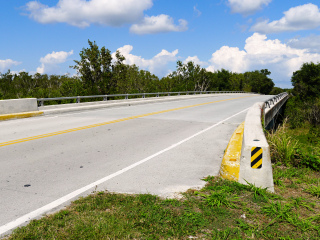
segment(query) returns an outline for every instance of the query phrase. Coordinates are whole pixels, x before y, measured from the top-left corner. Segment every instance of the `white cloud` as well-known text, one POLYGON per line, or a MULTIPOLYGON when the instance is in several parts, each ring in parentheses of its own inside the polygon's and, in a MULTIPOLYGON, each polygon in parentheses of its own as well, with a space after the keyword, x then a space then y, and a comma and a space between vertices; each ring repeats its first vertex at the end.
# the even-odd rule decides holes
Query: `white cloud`
POLYGON ((201 11, 197 9, 197 5, 193 7, 194 12, 196 15, 198 17, 202 15, 202 12, 201 11))
POLYGON ((194 64, 202 66, 207 65, 208 65, 208 63, 198 60, 200 59, 196 56, 192 56, 194 57, 188 56, 184 61, 183 63, 193 62, 194 64))
POLYGON ((273 33, 291 31, 296 31, 316 28, 320 26, 320 12, 318 6, 311 3, 291 8, 288 11, 284 12, 284 16, 279 20, 274 21, 270 22, 267 20, 260 22, 256 23, 251 29, 253 31, 263 33, 273 33))
POLYGON ((141 23, 135 24, 132 25, 130 29, 131 32, 137 34, 143 35, 144 34, 152 34, 170 32, 178 32, 185 31, 188 29, 187 24, 188 24, 186 20, 180 19, 179 21, 179 25, 175 25, 174 22, 173 18, 167 15, 161 14, 162 15, 154 16, 146 16, 141 23))
POLYGON ((42 4, 38 1, 31 1, 26 4, 26 8, 29 13, 29 17, 33 18, 36 21, 44 24, 51 23, 67 23, 74 26, 81 27, 87 27, 91 24, 99 24, 109 26, 120 26, 129 23, 133 23, 139 20, 143 17, 143 11, 152 7, 152 0, 138 0, 140 1, 132 0, 59 0, 56 6, 50 7, 46 5, 42 4))
POLYGON ((21 64, 21 62, 15 61, 11 59, 8 59, 4 60, 0 60, 0 71, 6 71, 12 67, 12 66, 16 66, 20 64, 21 64))
POLYGON ((299 69, 304 62, 320 62, 320 54, 316 53, 311 53, 306 49, 299 49, 288 46, 277 39, 273 40, 268 40, 266 36, 255 32, 251 37, 247 38, 245 43, 244 50, 240 50, 239 48, 224 46, 212 54, 212 58, 210 60, 210 66, 206 69, 211 71, 223 68, 236 72, 243 72, 266 68, 270 70, 275 81, 281 81, 284 79, 289 83, 291 77, 293 72, 299 69))
POLYGON ((239 48, 235 47, 224 46, 217 50, 214 54, 213 52, 212 57, 210 61, 213 64, 207 69, 209 70, 216 69, 220 69, 222 68, 230 70, 236 72, 241 72, 244 70, 242 69, 247 69, 247 63, 245 60, 246 52, 244 51, 240 51, 239 48))
POLYGON ((230 6, 233 13, 239 13, 244 15, 248 15, 252 14, 261 9, 264 5, 266 6, 273 0, 228 0, 229 6, 230 6))
POLYGON ((318 53, 320 53, 320 36, 318 35, 310 35, 310 36, 303 38, 298 38, 290 39, 287 44, 289 46, 294 48, 303 49, 308 49, 309 52, 318 53))
MULTIPOLYGON (((171 62, 175 62, 177 59, 178 50, 173 50, 175 51, 170 52, 166 50, 163 50, 152 58, 150 59, 145 59, 140 56, 138 56, 131 54, 132 49, 133 51, 133 46, 129 45, 126 45, 118 49, 122 55, 126 58, 125 63, 130 65, 134 64, 138 66, 143 69, 149 70, 152 73, 160 77, 164 76, 169 73, 167 65, 171 62)), ((115 53, 113 53, 113 58, 115 57, 115 53)))
POLYGON ((53 51, 52 53, 48 54, 40 59, 41 65, 41 66, 37 68, 37 72, 41 74, 48 73, 56 73, 59 69, 59 64, 66 62, 68 57, 69 56, 73 54, 73 50, 69 51, 71 52, 66 52, 62 51, 58 52, 53 51))

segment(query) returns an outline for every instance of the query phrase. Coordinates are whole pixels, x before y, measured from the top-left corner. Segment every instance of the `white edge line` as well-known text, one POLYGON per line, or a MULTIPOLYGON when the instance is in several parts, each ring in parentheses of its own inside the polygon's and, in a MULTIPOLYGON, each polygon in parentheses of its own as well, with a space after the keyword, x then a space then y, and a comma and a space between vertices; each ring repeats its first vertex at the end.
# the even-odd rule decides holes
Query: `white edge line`
POLYGON ((197 133, 179 142, 174 144, 169 147, 162 150, 150 156, 131 165, 103 178, 92 183, 75 191, 48 204, 17 219, 6 224, 0 227, 0 236, 9 231, 19 226, 24 223, 29 221, 42 215, 70 200, 96 186, 105 182, 126 172, 162 154, 180 145, 201 134, 213 128, 234 117, 248 110, 248 108, 235 114, 197 133))

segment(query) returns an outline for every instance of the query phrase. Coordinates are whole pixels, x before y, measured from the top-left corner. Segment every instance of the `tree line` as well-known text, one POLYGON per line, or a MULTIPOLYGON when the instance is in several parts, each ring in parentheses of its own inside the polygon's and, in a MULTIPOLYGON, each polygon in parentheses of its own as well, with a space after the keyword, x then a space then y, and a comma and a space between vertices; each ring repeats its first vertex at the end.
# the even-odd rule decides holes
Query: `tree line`
POLYGON ((37 74, 31 75, 27 72, 11 73, 9 69, 6 73, 0 73, 0 99, 8 99, 32 97, 37 98, 59 97, 89 95, 102 95, 107 94, 159 92, 190 91, 242 91, 255 92, 265 94, 276 94, 283 89, 275 88, 272 79, 268 76, 272 73, 266 69, 259 70, 242 73, 237 73, 222 69, 215 72, 210 72, 203 68, 193 62, 183 63, 180 61, 177 62, 176 70, 167 76, 160 79, 156 76, 148 71, 139 69, 136 65, 131 65, 125 64, 125 57, 118 51, 112 56, 111 51, 104 47, 99 48, 96 43, 88 40, 89 48, 83 48, 80 54, 80 61, 74 60, 75 65, 70 67, 77 71, 77 76, 37 74))

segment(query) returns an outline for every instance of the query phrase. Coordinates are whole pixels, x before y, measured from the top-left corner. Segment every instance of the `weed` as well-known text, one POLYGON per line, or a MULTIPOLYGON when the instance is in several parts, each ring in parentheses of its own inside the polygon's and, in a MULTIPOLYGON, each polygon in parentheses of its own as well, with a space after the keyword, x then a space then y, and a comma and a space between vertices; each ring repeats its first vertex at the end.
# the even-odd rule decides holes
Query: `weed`
POLYGON ((275 199, 279 198, 278 196, 274 195, 270 194, 272 193, 267 192, 267 188, 256 187, 255 185, 250 183, 245 180, 247 183, 249 187, 249 190, 253 192, 253 199, 256 201, 262 201, 267 202, 271 199, 269 198, 275 199))
POLYGON ((274 162, 280 162, 287 166, 291 165, 295 166, 296 164, 295 159, 296 151, 298 147, 298 141, 292 138, 286 131, 287 126, 286 125, 286 120, 285 120, 283 125, 276 130, 278 131, 269 133, 267 137, 268 137, 269 143, 271 146, 271 152, 270 150, 271 157, 274 162))
POLYGON ((316 186, 312 185, 314 186, 310 186, 312 187, 306 189, 305 191, 308 193, 310 193, 310 194, 319 198, 320 198, 320 185, 316 186))
POLYGON ((212 190, 211 193, 208 195, 199 193, 200 196, 204 198, 207 205, 211 207, 219 207, 224 206, 232 208, 237 208, 237 207, 234 203, 233 204, 234 200, 238 199, 238 197, 228 197, 228 196, 227 192, 223 191, 213 192, 212 190))
POLYGON ((293 206, 297 209, 299 209, 300 206, 305 208, 311 211, 313 210, 312 207, 313 205, 305 201, 305 198, 301 197, 296 197, 298 198, 291 197, 293 206))
POLYGON ((291 213, 293 206, 294 205, 288 204, 284 204, 284 205, 280 202, 278 201, 274 203, 272 202, 262 208, 261 212, 267 215, 268 216, 273 217, 273 219, 268 225, 274 224, 277 221, 282 221, 286 220, 291 217, 291 213))

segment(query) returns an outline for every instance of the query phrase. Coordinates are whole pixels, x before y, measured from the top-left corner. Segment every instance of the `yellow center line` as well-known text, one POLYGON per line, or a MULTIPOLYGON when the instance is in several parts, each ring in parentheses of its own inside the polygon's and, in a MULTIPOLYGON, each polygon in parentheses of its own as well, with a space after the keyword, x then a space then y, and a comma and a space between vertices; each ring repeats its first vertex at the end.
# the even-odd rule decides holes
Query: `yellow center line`
POLYGON ((0 143, 0 147, 11 145, 24 142, 40 139, 49 137, 63 134, 92 128, 106 125, 125 121, 144 117, 158 114, 170 112, 185 109, 195 107, 216 103, 227 101, 244 98, 250 97, 252 96, 247 96, 245 97, 232 98, 228 99, 222 100, 203 103, 192 105, 176 108, 160 111, 144 114, 133 116, 115 120, 84 126, 65 130, 49 133, 34 136, 25 138, 18 139, 0 143))

